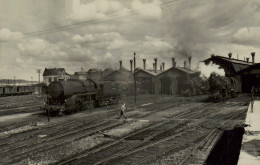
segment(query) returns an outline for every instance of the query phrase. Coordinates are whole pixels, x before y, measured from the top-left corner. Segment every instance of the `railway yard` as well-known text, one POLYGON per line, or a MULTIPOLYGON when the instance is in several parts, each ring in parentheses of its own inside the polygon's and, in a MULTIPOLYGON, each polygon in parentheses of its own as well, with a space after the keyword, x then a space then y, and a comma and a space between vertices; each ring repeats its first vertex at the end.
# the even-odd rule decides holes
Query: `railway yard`
POLYGON ((134 97, 129 96, 121 100, 119 104, 106 107, 97 108, 59 117, 51 117, 48 123, 47 118, 39 109, 45 100, 45 96, 39 97, 35 95, 28 95, 26 96, 17 96, 0 98, 0 164, 179 164, 236 164, 239 155, 239 151, 244 128, 244 124, 250 98, 249 95, 242 95, 224 102, 212 103, 206 101, 207 96, 180 97, 168 95, 139 95, 137 99, 137 104, 134 104, 134 97), (122 102, 126 102, 126 115, 128 119, 118 119, 118 113, 122 102))

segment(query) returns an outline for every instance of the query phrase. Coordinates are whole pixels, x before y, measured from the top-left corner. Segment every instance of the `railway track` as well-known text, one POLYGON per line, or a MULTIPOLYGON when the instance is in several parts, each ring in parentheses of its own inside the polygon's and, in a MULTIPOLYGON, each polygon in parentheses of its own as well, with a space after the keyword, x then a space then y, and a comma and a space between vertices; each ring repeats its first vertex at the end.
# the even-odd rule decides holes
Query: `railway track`
MULTIPOLYGON (((18 147, 13 148, 12 151, 18 150, 17 152, 20 150, 25 148, 29 146, 25 145, 27 144, 23 145, 22 145, 18 147)), ((75 133, 76 134, 83 131, 84 130, 78 130, 74 131, 75 133)), ((0 153, 1 154, 6 154, 11 150, 7 150, 4 152, 0 153)), ((63 134, 62 132, 59 134, 64 135, 64 138, 67 138, 67 134, 63 134)), ((29 152, 24 152, 21 154, 25 155, 32 150, 27 151, 29 152)), ((17 142, 18 141, 12 141, 11 145, 12 144, 13 144, 17 142)), ((34 148, 31 150, 37 149, 37 150, 41 149, 41 147, 39 148, 34 148)), ((158 108, 158 106, 153 105, 153 108, 158 108)), ((22 142, 26 139, 20 139, 20 142, 22 142)), ((9 145, 10 147, 10 143, 8 144, 3 144, 5 145, 9 145)), ((167 108, 170 106, 166 105, 166 109, 167 108)), ((37 134, 38 133, 38 129, 35 133, 37 134)), ((57 139, 55 138, 51 139, 49 140, 52 140, 57 139)), ((54 131, 53 134, 58 133, 54 131)), ((14 154, 16 158, 18 156, 14 154)), ((115 111, 113 112, 115 112, 119 111, 117 110, 115 111)), ((90 134, 85 135, 87 136, 90 134)), ((28 139, 28 138, 29 137, 25 138, 28 139)), ((62 144, 64 143, 59 143, 62 144)), ((42 148, 44 147, 43 145, 42 148)), ((97 115, 99 115, 98 113, 97 115)), ((28 135, 30 135, 29 133, 28 135)))
MULTIPOLYGON (((73 158, 74 159, 63 161, 65 162, 61 162, 58 164, 79 164, 83 163, 96 164, 105 164, 110 161, 120 157, 129 155, 129 154, 134 152, 132 151, 138 152, 136 151, 142 150, 150 146, 146 145, 148 141, 153 140, 157 141, 159 140, 154 138, 158 135, 162 133, 161 137, 165 137, 163 133, 167 132, 168 130, 166 131, 158 131, 160 132, 155 131, 150 137, 143 137, 143 139, 139 139, 137 143, 133 144, 124 144, 121 139, 117 142, 116 142, 111 145, 106 146, 106 148, 102 148, 103 152, 99 152, 99 156, 94 154, 93 152, 83 154, 73 158), (105 153, 115 153, 110 156, 105 156, 105 153), (134 148, 141 148, 139 147, 143 145, 144 148, 143 148, 135 150, 134 148), (105 159, 102 159, 103 156, 106 157, 105 159), (101 160, 97 162, 94 162, 98 160, 101 160), (121 147, 116 147, 116 146, 120 146, 121 147), (108 150, 104 149, 108 148, 108 150)), ((191 108, 189 112, 179 113, 181 114, 175 116, 175 118, 181 117, 192 118, 196 115, 199 115, 195 113, 191 113, 187 116, 190 111, 194 110, 194 108, 191 108)), ((172 127, 177 130, 178 130, 179 122, 178 126, 172 127)), ((182 133, 184 133, 188 131, 184 128, 182 133)), ((167 149, 164 153, 168 152, 169 151, 173 149, 167 149)), ((221 104, 215 104, 216 107, 221 106, 221 104)), ((145 132, 146 133, 143 132, 144 135, 149 135, 149 133, 145 132)), ((175 137, 175 133, 169 137, 175 137)), ((127 140, 127 136, 122 139, 127 140)), ((127 162, 126 160, 126 164, 132 161, 127 162)), ((165 138, 166 141, 169 138, 165 138)), ((204 105, 199 108, 206 106, 204 105)), ((196 125, 194 122, 193 126, 196 125)), ((212 138, 213 135, 209 137, 212 138)), ((138 164, 142 162, 138 162, 137 164, 138 164)), ((133 140, 137 140, 135 139, 130 139, 133 140)), ((205 144, 205 145, 209 145, 210 143, 209 144, 205 144)), ((115 163, 113 160, 113 164, 115 163)), ((198 138, 201 139, 202 137, 198 138)), ((197 125, 199 125, 198 122, 197 125)), ((162 127, 162 125, 159 126, 162 127)), ((203 114, 206 115, 208 114, 203 114)), ((163 123, 166 124, 168 123, 163 123)), ((168 137, 170 136, 165 136, 168 137)))
MULTIPOLYGON (((76 141, 81 139, 108 129, 122 125, 124 123, 118 123, 118 125, 110 126, 105 123, 103 128, 102 125, 97 125, 96 130, 93 130, 92 133, 87 131, 88 129, 84 129, 84 125, 87 123, 75 124, 74 130, 68 130, 66 135, 66 130, 62 131, 67 125, 71 127, 71 123, 58 128, 59 124, 58 124, 53 126, 47 127, 39 132, 38 131, 34 132, 30 132, 24 139, 22 138, 17 141, 14 139, 9 145, 15 144, 16 142, 20 142, 18 146, 14 147, 10 150, 7 149, 3 152, 0 151, 0 155, 7 155, 11 152, 14 153, 11 158, 14 159, 10 163, 18 162, 27 158, 28 154, 32 155, 36 152, 44 152, 48 150, 52 150, 52 149, 57 147, 66 145, 72 142, 72 141, 76 141), (48 138, 42 141, 40 139, 39 143, 27 144, 22 145, 22 142, 30 139, 30 134, 36 135, 39 133, 45 134, 45 131, 47 134, 49 130, 48 138), (56 134, 58 134, 61 136, 54 136, 53 138, 49 138, 49 135, 52 136, 56 134), (64 138, 65 142, 59 142, 64 138), (23 150, 25 152, 19 152, 23 150)), ((210 105, 214 106, 217 108, 223 104, 219 104, 205 103, 207 104, 202 104, 197 107, 193 107, 188 110, 184 112, 176 113, 169 117, 173 117, 173 119, 183 119, 193 115, 195 117, 199 115, 194 111, 197 109, 203 109, 198 112, 203 113, 207 111, 207 115, 208 114, 212 113, 212 110, 207 107, 210 105)), ((128 116, 135 118, 141 118, 152 114, 158 112, 158 107, 162 111, 174 107, 178 106, 180 103, 176 103, 172 105, 171 101, 167 101, 162 105, 153 104, 142 108, 142 112, 144 111, 148 112, 144 115, 133 114, 133 116, 128 116), (145 109, 149 107, 151 109, 145 109)), ((107 114, 109 118, 110 117, 115 116, 118 110, 104 110, 103 112, 91 115, 86 119, 92 118, 94 122, 90 122, 90 129, 97 120, 96 119, 100 118, 103 114, 107 114)), ((88 150, 86 154, 98 152, 102 148, 98 147, 93 150, 88 150)), ((78 155, 79 157, 83 155, 84 159, 84 152, 78 155)), ((64 162, 70 162, 70 160, 65 159, 64 162)), ((158 132, 158 134, 162 134, 164 132, 158 132)), ((110 143, 106 145, 109 148, 110 143)), ((4 144, 3 146, 8 146, 8 144, 4 144)), ((130 112, 135 110, 131 109, 130 112)), ((187 121, 183 121, 184 124, 187 121)), ((103 145, 101 147, 105 149, 103 145)), ((118 142, 114 145, 119 144, 118 142)), ((180 104, 185 104, 183 102, 180 104)), ((23 135, 22 133, 19 135, 23 135)), ((148 140, 149 138, 145 139, 148 140)), ((128 149, 125 150, 128 151, 128 149)), ((75 160, 75 158, 72 159, 75 160)))

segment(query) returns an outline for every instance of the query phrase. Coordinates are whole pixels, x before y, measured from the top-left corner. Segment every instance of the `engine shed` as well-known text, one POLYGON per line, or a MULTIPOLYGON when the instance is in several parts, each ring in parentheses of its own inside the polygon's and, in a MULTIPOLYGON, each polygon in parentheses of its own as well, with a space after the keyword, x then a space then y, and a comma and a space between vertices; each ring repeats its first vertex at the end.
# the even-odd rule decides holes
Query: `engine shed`
POLYGON ((172 94, 174 95, 178 93, 181 86, 184 82, 188 82, 192 76, 193 75, 197 73, 187 68, 182 67, 178 67, 172 66, 172 67, 159 74, 153 79, 154 85, 154 93, 157 94, 172 94))
POLYGON ((253 65, 238 72, 236 75, 237 76, 241 78, 242 87, 242 91, 243 93, 247 93, 251 92, 252 87, 254 86, 258 93, 260 93, 259 88, 260 90, 260 63, 253 65))
POLYGON ((138 86, 138 92, 141 93, 146 93, 150 94, 153 93, 153 78, 157 75, 163 72, 160 70, 155 72, 154 70, 150 70, 138 69, 135 73, 136 79, 138 86))

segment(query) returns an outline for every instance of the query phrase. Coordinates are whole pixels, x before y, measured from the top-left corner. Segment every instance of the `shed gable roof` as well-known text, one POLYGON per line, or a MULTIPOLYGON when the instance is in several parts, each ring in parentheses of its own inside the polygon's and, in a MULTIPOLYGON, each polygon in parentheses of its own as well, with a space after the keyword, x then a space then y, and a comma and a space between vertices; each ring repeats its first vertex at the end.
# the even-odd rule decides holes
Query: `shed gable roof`
POLYGON ((64 68, 50 68, 52 69, 45 68, 44 73, 43 71, 43 76, 47 76, 58 75, 64 75, 62 74, 70 75, 66 73, 64 68))

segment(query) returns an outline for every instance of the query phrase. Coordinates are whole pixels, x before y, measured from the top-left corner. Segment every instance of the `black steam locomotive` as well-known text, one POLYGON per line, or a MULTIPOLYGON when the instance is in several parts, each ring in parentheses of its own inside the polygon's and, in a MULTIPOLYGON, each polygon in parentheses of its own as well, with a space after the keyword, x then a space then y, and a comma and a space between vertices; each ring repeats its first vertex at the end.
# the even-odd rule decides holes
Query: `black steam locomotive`
POLYGON ((118 103, 120 96, 120 90, 112 87, 109 83, 98 84, 90 79, 83 81, 77 80, 59 81, 55 81, 49 84, 47 91, 48 95, 47 101, 43 107, 40 108, 51 115, 59 115, 68 114, 87 109, 92 109, 95 107, 101 106, 118 103))
POLYGON ((215 73, 211 73, 211 74, 208 81, 209 81, 209 87, 210 85, 209 92, 209 100, 214 102, 218 102, 226 100, 232 98, 236 97, 241 91, 241 83, 237 78, 233 77, 227 77, 221 76, 215 73))

